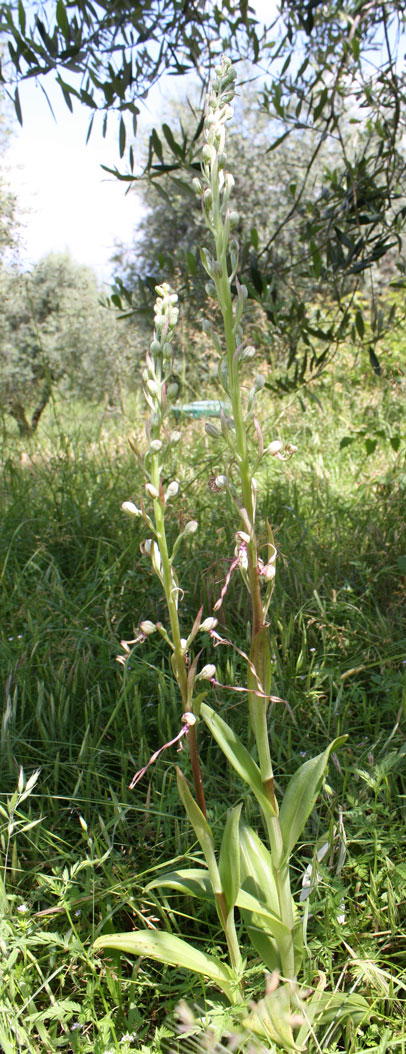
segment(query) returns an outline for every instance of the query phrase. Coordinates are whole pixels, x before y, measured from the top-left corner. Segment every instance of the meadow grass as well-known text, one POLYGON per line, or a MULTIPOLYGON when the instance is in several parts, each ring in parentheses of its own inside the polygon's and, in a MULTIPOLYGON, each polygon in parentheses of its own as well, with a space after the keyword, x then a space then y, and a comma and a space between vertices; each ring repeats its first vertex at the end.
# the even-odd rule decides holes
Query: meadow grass
MULTIPOLYGON (((154 636, 141 645, 123 673, 116 661, 121 638, 131 638, 141 618, 164 618, 158 584, 139 548, 143 527, 121 514, 121 501, 138 498, 142 480, 124 437, 142 429, 138 400, 128 402, 127 419, 52 406, 29 447, 3 429, 2 462, 1 574, 3 705, 1 721, 1 931, 0 1048, 8 1051, 124 1052, 162 1044, 180 992, 194 1000, 215 998, 183 972, 111 955, 112 970, 95 958, 90 946, 98 933, 156 924, 217 949, 222 941, 216 918, 173 895, 159 901, 144 889, 158 867, 199 855, 177 794, 173 768, 176 750, 160 759, 134 791, 127 790, 131 777, 156 748, 179 731, 180 712, 163 644, 154 636), (17 774, 22 765, 27 778, 37 768, 41 774, 27 796, 17 774)), ((325 971, 332 989, 344 977, 370 1000, 371 1018, 334 1044, 327 1033, 322 1050, 405 1050, 404 983, 406 963, 405 767, 406 665, 404 606, 406 587, 406 533, 405 408, 400 374, 372 377, 348 357, 320 380, 314 400, 261 398, 264 434, 296 444, 299 451, 283 469, 274 461, 262 475, 259 523, 271 519, 279 555, 275 590, 269 616, 276 696, 270 717, 278 777, 284 785, 302 757, 322 751, 334 735, 349 735, 310 822, 295 873, 297 894, 303 887, 303 858, 312 866, 313 846, 330 841, 330 850, 320 863, 308 927, 308 978, 314 978, 314 962, 325 971)), ((230 564, 234 543, 233 513, 226 496, 211 493, 207 474, 220 471, 199 423, 183 422, 182 470, 184 477, 173 532, 193 514, 201 527, 182 558, 186 610, 210 614, 230 564)), ((256 808, 203 730, 200 750, 210 793, 210 823, 221 822, 230 793, 243 796, 250 823, 259 821, 256 808)), ((234 577, 221 613, 221 629, 243 649, 249 640, 245 587, 234 577)), ((243 681, 239 655, 221 647, 216 654, 218 679, 233 688, 243 681)), ((217 690, 217 702, 246 739, 245 721, 232 690, 217 690)), ((255 965, 246 981, 255 996, 264 986, 255 965)))

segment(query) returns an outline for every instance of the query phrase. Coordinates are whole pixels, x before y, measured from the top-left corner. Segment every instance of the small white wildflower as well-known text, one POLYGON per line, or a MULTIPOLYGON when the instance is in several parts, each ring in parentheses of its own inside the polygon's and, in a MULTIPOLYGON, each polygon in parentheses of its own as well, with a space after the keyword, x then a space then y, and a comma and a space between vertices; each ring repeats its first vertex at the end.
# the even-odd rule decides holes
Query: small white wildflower
POLYGON ((200 631, 209 631, 215 628, 219 621, 214 617, 208 617, 201 623, 200 627, 200 631))
POLYGON ((28 911, 28 906, 25 902, 17 906, 17 911, 21 914, 26 914, 28 911))
POLYGON ((282 451, 283 445, 281 441, 275 440, 269 444, 264 453, 268 453, 274 456, 282 451))
POLYGON ((153 634, 156 630, 156 625, 152 621, 148 620, 143 620, 140 624, 140 629, 142 633, 146 636, 153 634))
POLYGON ((141 510, 131 501, 126 501, 122 503, 121 508, 128 514, 137 517, 143 516, 141 510))
POLYGON ((186 536, 193 535, 198 529, 198 525, 197 521, 194 520, 190 520, 186 525, 183 532, 185 537, 186 536))
POLYGON ((194 714, 190 712, 185 712, 182 716, 182 722, 190 727, 194 727, 193 726, 196 722, 196 718, 194 714))
POLYGON ((179 483, 176 481, 172 481, 168 486, 165 496, 166 500, 168 500, 171 498, 176 497, 179 491, 179 483))
POLYGON ((159 493, 155 486, 152 483, 148 482, 145 487, 145 489, 148 495, 155 500, 159 500, 159 493))
POLYGON ((216 666, 213 664, 206 664, 202 669, 197 676, 196 680, 210 680, 216 676, 216 666))
POLYGON ((225 489, 226 488, 228 484, 228 480, 227 476, 220 474, 215 479, 215 484, 216 488, 220 491, 225 489))

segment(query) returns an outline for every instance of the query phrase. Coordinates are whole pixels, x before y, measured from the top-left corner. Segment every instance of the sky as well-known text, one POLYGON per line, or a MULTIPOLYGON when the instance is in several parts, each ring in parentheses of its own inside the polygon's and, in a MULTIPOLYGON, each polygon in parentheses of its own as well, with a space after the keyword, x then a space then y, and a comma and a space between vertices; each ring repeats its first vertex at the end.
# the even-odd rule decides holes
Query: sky
MULTIPOLYGON (((125 194, 126 186, 102 170, 101 166, 120 167, 116 128, 104 141, 100 127, 93 132, 87 145, 86 140, 90 111, 74 102, 74 114, 69 113, 59 88, 49 80, 47 88, 56 120, 52 115, 43 90, 32 81, 22 83, 19 88, 23 117, 23 126, 14 129, 5 161, 6 177, 17 198, 21 223, 21 239, 20 262, 23 267, 29 267, 48 252, 68 250, 77 262, 92 266, 101 282, 108 282, 111 276, 110 260, 115 241, 129 242, 142 213, 142 203, 134 191, 125 194)), ((168 81, 164 86, 158 85, 150 96, 140 126, 148 127, 161 111, 168 92, 168 81)), ((273 0, 255 0, 254 6, 258 17, 269 20, 273 0)), ((175 92, 178 78, 170 78, 169 82, 175 92)))

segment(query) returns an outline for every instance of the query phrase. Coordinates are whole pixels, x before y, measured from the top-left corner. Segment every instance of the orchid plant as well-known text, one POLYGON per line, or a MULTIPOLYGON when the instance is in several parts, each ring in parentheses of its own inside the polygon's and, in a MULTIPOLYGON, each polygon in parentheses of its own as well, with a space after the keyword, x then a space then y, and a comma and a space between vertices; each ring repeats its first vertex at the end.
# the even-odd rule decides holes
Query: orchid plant
MULTIPOLYGON (((214 612, 221 607, 232 571, 238 569, 246 585, 251 609, 252 642, 248 654, 238 651, 246 663, 249 718, 256 745, 256 760, 228 723, 205 701, 210 681, 217 683, 214 663, 199 669, 199 654, 191 658, 197 634, 209 632, 214 645, 227 642, 218 633, 215 614, 204 618, 201 608, 187 637, 180 625, 181 590, 175 565, 179 549, 199 527, 194 520, 188 522, 169 551, 165 527, 165 510, 178 497, 179 485, 175 479, 164 490, 160 474, 166 450, 182 438, 167 427, 168 409, 176 393, 168 381, 174 333, 178 316, 177 297, 165 284, 157 288, 154 336, 147 355, 143 379, 149 414, 146 426, 147 448, 143 455, 132 445, 145 475, 145 492, 153 508, 124 501, 124 511, 145 521, 150 535, 142 545, 164 590, 169 620, 168 628, 148 620, 141 622, 135 641, 123 642, 124 655, 118 660, 125 663, 131 648, 154 632, 160 633, 168 645, 183 712, 181 727, 173 742, 188 739, 194 787, 193 792, 177 766, 178 791, 203 853, 205 866, 160 874, 148 888, 167 887, 215 904, 228 949, 228 963, 197 948, 176 935, 151 929, 101 936, 94 942, 97 949, 114 948, 130 954, 149 956, 163 963, 182 966, 202 975, 221 988, 232 1004, 244 1007, 243 977, 247 942, 239 939, 240 921, 254 950, 274 979, 254 1013, 244 1010, 246 1026, 288 1049, 303 1049, 318 1020, 332 1020, 336 1014, 362 1015, 366 1008, 362 1000, 344 1000, 339 993, 325 993, 322 982, 304 1005, 298 981, 302 957, 304 921, 290 891, 290 860, 322 787, 330 756, 346 738, 335 739, 321 754, 301 765, 290 780, 280 803, 276 797, 268 714, 271 701, 271 658, 266 617, 273 590, 277 555, 271 528, 267 522, 266 559, 261 558, 256 523, 258 467, 265 458, 287 459, 295 451, 275 439, 266 445, 256 413, 256 402, 266 380, 258 373, 245 397, 241 372, 254 357, 255 349, 243 341, 242 320, 248 290, 238 279, 239 249, 235 231, 239 218, 231 203, 234 180, 226 168, 226 129, 233 115, 236 73, 226 56, 216 70, 206 104, 201 177, 194 180, 212 245, 201 249, 201 259, 208 276, 207 294, 218 302, 223 322, 223 337, 219 337, 208 320, 202 324, 218 355, 218 375, 231 410, 221 410, 220 427, 206 423, 206 432, 225 454, 224 472, 215 479, 214 490, 228 492, 236 509, 237 523, 234 557, 214 612), (257 800, 262 819, 265 838, 242 820, 242 802, 230 807, 217 855, 214 834, 207 820, 197 738, 198 724, 203 720, 228 761, 257 800)), ((145 768, 134 777, 133 786, 145 768)))

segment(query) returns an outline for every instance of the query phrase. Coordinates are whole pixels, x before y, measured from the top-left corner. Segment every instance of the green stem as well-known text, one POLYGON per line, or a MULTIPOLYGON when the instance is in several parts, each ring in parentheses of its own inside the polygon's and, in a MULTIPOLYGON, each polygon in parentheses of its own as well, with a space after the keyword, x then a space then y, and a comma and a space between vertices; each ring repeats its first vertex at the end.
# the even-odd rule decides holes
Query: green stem
MULTIPOLYGON (((169 556, 166 536, 164 514, 164 507, 158 498, 154 503, 154 513, 156 536, 161 558, 163 583, 170 623, 173 648, 173 662, 176 678, 180 692, 184 712, 191 709, 191 705, 188 699, 188 689, 185 657, 182 645, 178 614, 177 595, 177 586, 169 556)), ((197 801, 202 812, 206 816, 206 806, 198 750, 196 726, 191 726, 187 736, 191 761, 192 772, 197 801)), ((159 494, 160 484, 158 455, 153 454, 151 465, 151 481, 159 494)))
MULTIPOLYGON (((251 529, 249 542, 247 546, 248 572, 252 614, 252 642, 265 627, 258 571, 258 554, 255 533, 255 515, 246 430, 242 404, 237 361, 235 355, 236 341, 233 306, 228 272, 223 223, 219 207, 216 219, 216 254, 221 273, 216 282, 218 297, 222 312, 226 342, 228 374, 235 432, 235 444, 242 494, 243 506, 246 511, 251 529)), ((270 814, 264 815, 271 851, 272 862, 279 903, 280 917, 291 932, 279 945, 283 975, 290 980, 295 979, 294 948, 294 921, 288 864, 283 863, 283 844, 274 790, 273 771, 266 717, 269 699, 259 697, 252 690, 249 694, 250 718, 256 740, 260 769, 264 788, 271 805, 270 814)), ((265 650, 269 645, 264 635, 261 647, 265 650)))

